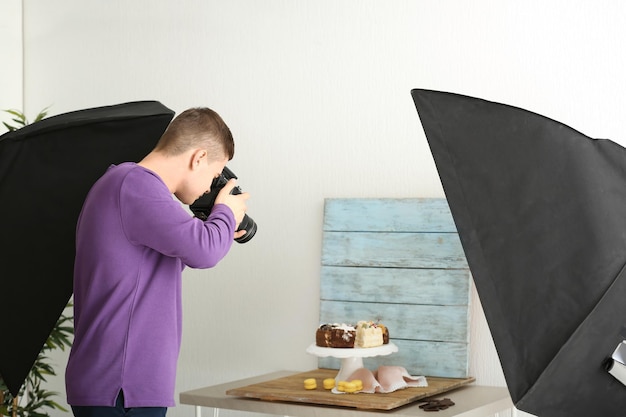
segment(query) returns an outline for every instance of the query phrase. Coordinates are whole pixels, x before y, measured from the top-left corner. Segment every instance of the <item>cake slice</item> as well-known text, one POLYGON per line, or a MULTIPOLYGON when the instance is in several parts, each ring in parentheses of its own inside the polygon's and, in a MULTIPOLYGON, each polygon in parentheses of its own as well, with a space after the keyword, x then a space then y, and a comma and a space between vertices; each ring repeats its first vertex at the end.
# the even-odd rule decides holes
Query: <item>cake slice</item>
POLYGON ((354 348, 355 336, 356 331, 354 326, 347 324, 343 324, 334 323, 332 324, 323 324, 316 330, 316 345, 321 347, 340 348, 354 348))
POLYGON ((381 346, 389 341, 388 332, 384 325, 371 321, 358 321, 356 328, 356 332, 355 347, 359 347, 364 348, 381 346))

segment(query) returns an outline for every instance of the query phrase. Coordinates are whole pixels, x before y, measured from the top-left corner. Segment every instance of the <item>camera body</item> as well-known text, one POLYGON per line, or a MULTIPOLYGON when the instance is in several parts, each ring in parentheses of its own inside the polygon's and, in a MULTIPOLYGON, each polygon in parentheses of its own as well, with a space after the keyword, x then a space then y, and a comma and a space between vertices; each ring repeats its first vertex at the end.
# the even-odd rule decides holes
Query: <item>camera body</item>
MULTIPOLYGON (((210 192, 206 193, 189 206, 191 210, 198 219, 205 220, 209 217, 217 195, 230 179, 237 179, 237 177, 228 167, 224 167, 223 171, 218 177, 214 179, 211 185, 210 192)), ((254 237, 257 229, 257 224, 246 213, 237 230, 246 230, 246 234, 239 238, 235 239, 238 243, 245 243, 254 237)), ((241 194, 242 190, 239 186, 235 186, 230 194, 235 195, 241 194)))

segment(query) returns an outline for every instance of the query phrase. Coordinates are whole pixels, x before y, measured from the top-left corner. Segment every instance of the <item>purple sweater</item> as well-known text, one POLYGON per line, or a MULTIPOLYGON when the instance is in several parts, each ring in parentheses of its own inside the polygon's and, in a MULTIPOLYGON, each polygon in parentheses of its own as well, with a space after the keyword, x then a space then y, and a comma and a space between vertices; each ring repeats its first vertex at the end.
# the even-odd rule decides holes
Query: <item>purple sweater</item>
POLYGON ((174 407, 175 375, 181 340, 182 309, 181 304, 181 279, 183 267, 206 268, 214 266, 224 257, 231 247, 236 224, 231 210, 226 205, 216 204, 206 223, 194 217, 172 195, 162 180, 156 174, 132 162, 110 167, 89 192, 78 220, 74 280, 74 317, 75 335, 66 372, 67 402, 76 406, 113 406, 120 390, 124 391, 125 407, 174 407))

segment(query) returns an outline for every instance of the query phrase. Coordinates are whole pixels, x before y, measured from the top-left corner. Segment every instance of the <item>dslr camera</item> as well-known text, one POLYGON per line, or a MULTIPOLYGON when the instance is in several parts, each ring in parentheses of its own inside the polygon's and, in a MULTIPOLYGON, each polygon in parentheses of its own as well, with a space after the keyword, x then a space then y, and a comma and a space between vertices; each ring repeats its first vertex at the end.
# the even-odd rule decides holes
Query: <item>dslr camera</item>
MULTIPOLYGON (((237 177, 229 168, 225 167, 218 177, 214 179, 211 185, 210 192, 206 193, 189 206, 191 210, 197 218, 203 220, 207 219, 215 202, 217 195, 230 179, 237 179, 237 177)), ((238 243, 245 243, 254 237, 257 229, 257 225, 252 218, 245 214, 241 222, 237 231, 246 230, 245 234, 239 238, 235 239, 238 243)), ((235 186, 232 190, 230 194, 235 195, 241 194, 242 190, 239 186, 235 186)))

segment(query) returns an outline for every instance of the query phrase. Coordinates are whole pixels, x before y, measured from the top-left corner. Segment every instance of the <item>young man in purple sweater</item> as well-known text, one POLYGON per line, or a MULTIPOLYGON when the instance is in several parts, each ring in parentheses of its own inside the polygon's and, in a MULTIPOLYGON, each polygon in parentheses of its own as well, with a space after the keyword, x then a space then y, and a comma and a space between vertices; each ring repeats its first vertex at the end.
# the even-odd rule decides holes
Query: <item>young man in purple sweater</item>
POLYGON ((211 184, 234 154, 234 143, 230 130, 218 114, 208 108, 195 108, 183 112, 171 122, 153 151, 138 163, 125 163, 110 167, 91 189, 83 206, 77 225, 74 282, 74 304, 75 336, 66 372, 67 399, 76 417, 137 416, 164 416, 168 407, 174 406, 175 374, 181 339, 181 279, 183 267, 206 268, 215 266, 228 252, 234 239, 243 236, 245 230, 235 232, 245 213, 248 194, 230 195, 236 180, 230 180, 220 192, 206 222, 193 217, 181 203, 189 205, 210 189, 211 184))

